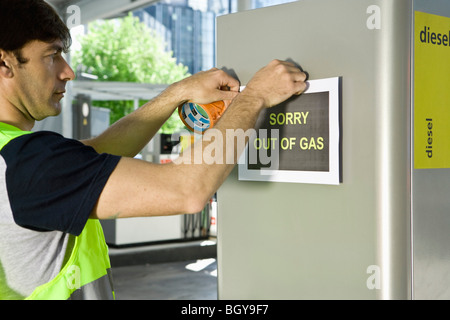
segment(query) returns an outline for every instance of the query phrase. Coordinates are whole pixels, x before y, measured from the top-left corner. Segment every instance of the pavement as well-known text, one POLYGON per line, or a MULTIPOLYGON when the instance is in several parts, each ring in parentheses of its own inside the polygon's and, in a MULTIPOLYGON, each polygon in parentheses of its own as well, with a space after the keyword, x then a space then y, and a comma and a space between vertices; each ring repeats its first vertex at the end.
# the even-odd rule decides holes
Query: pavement
POLYGON ((217 300, 217 262, 216 257, 217 249, 215 239, 203 240, 122 248, 110 248, 110 255, 116 300, 217 300))

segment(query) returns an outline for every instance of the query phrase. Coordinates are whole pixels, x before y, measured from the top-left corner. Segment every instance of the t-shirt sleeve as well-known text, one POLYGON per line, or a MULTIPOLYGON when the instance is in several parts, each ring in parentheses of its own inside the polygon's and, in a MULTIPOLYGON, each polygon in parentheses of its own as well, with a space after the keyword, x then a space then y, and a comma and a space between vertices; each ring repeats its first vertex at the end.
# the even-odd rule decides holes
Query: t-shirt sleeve
POLYGON ((58 134, 49 132, 36 132, 38 133, 27 134, 10 141, 1 151, 7 165, 6 178, 8 193, 15 222, 22 227, 37 231, 59 231, 68 233, 78 236, 83 229, 107 181, 119 161, 120 157, 107 154, 98 154, 93 148, 86 146, 78 141, 65 138, 58 134))

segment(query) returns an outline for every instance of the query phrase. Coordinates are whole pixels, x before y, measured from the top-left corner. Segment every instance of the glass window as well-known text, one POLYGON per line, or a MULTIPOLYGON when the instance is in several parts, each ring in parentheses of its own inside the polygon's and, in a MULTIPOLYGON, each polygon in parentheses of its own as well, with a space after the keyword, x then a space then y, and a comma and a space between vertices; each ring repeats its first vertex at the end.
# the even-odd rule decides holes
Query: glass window
MULTIPOLYGON (((215 21, 217 16, 236 12, 238 8, 237 0, 163 0, 153 5, 136 11, 133 14, 154 30, 166 42, 167 50, 172 52, 178 63, 181 63, 188 67, 189 72, 192 74, 209 69, 215 66, 215 58, 216 54, 215 49, 215 21)), ((275 5, 296 1, 294 0, 250 0, 251 8, 255 9, 275 5)))

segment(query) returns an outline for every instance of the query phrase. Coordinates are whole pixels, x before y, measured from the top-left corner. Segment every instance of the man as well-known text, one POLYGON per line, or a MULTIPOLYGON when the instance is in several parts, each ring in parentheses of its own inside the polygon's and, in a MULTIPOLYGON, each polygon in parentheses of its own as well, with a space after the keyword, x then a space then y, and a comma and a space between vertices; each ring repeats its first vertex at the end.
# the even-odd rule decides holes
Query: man
MULTIPOLYGON (((305 89, 306 75, 291 63, 275 60, 255 74, 244 90, 239 94, 239 82, 222 71, 215 69, 197 74, 172 85, 157 97, 115 124, 99 137, 80 142, 49 132, 30 132, 36 121, 59 114, 67 82, 74 79, 73 71, 61 55, 70 45, 70 33, 53 9, 42 0, 0 0, 0 299, 106 299, 114 296, 109 275, 110 266, 106 244, 98 220, 134 217, 171 215, 199 212, 232 170, 234 164, 227 161, 211 164, 184 161, 163 165, 150 164, 133 158, 148 142, 178 106, 189 100, 204 103, 222 100, 233 100, 215 127, 225 138, 227 129, 252 129, 261 110, 278 104, 305 89)), ((208 142, 202 141, 193 146, 194 152, 185 152, 180 157, 187 159, 208 147, 208 142)), ((230 147, 238 158, 238 146, 224 144, 222 157, 230 147)))

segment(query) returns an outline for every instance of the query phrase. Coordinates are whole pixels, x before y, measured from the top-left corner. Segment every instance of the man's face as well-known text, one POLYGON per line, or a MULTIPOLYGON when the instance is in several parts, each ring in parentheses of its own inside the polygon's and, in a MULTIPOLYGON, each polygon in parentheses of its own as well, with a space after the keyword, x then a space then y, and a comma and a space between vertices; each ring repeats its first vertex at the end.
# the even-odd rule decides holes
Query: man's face
POLYGON ((21 56, 28 61, 24 64, 17 64, 14 69, 15 93, 15 105, 28 120, 36 120, 38 121, 50 116, 55 116, 61 113, 61 100, 64 96, 66 83, 75 78, 73 71, 62 56, 62 43, 59 39, 51 43, 39 41, 33 41, 26 45, 21 51, 21 56))

